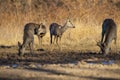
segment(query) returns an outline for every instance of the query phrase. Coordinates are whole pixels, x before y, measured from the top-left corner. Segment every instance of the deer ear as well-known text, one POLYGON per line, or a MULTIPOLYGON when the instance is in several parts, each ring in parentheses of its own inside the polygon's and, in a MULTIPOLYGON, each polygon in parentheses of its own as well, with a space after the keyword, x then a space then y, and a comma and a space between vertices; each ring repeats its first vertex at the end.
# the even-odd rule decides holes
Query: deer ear
POLYGON ((22 46, 20 42, 18 40, 18 47, 21 47, 22 46))
POLYGON ((71 20, 68 18, 67 21, 68 22, 71 20))

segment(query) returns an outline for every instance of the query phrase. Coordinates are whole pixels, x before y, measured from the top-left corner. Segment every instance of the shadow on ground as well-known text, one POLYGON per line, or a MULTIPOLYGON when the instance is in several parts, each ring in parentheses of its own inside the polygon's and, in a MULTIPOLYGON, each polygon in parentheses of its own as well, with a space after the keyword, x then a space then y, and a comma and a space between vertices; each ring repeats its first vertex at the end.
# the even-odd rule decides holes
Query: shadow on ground
POLYGON ((108 60, 120 60, 120 54, 113 54, 115 53, 105 56, 102 54, 91 52, 85 52, 87 53, 80 52, 76 51, 78 52, 69 52, 71 51, 66 52, 52 51, 54 52, 45 51, 43 52, 37 51, 32 55, 28 53, 24 53, 26 54, 22 57, 21 57, 17 55, 19 53, 10 53, 4 52, 6 53, 0 53, 0 65, 15 64, 15 63, 18 64, 20 63, 25 64, 33 63, 48 64, 64 64, 73 62, 78 61, 80 61, 88 59, 95 59, 93 58, 108 60))

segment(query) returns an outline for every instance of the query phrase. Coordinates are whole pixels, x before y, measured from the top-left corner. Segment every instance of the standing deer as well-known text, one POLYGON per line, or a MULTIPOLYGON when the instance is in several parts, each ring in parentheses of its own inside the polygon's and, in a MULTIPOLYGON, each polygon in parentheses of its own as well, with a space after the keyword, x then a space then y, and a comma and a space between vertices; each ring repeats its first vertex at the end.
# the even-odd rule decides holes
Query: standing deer
POLYGON ((97 44, 100 48, 103 54, 104 52, 105 55, 108 54, 111 48, 110 49, 110 45, 113 39, 115 41, 116 51, 117 53, 117 47, 116 43, 117 37, 117 27, 115 23, 112 19, 105 19, 102 25, 102 35, 101 42, 98 42, 97 44))
POLYGON ((30 49, 30 53, 32 54, 33 52, 34 38, 34 33, 36 35, 40 35, 40 31, 39 33, 41 26, 44 26, 41 24, 29 23, 25 25, 24 30, 23 40, 23 44, 22 44, 19 42, 18 41, 19 53, 18 55, 24 55, 26 47, 29 45, 30 49))
POLYGON ((64 25, 62 26, 56 23, 52 23, 50 26, 49 31, 50 29, 50 39, 51 37, 50 42, 52 45, 52 36, 54 36, 54 42, 56 39, 56 43, 58 46, 60 48, 58 44, 58 37, 60 42, 61 40, 61 38, 64 32, 69 28, 75 28, 75 27, 69 19, 68 19, 64 25))

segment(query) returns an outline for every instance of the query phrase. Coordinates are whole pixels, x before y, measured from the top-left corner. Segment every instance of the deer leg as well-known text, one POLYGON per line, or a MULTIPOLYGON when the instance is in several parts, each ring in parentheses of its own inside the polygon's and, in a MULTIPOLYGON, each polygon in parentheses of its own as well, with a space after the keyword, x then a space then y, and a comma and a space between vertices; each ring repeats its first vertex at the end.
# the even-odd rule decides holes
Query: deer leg
POLYGON ((59 38, 60 50, 62 50, 61 43, 61 35, 59 38))
POLYGON ((58 35, 56 38, 56 43, 60 51, 60 47, 58 41, 58 35))
POLYGON ((103 43, 104 33, 103 31, 102 34, 101 43, 103 43))
POLYGON ((42 37, 38 38, 41 39, 39 41, 40 49, 42 49, 42 37))
POLYGON ((53 44, 55 44, 56 36, 54 36, 54 39, 53 44))
POLYGON ((117 38, 115 38, 114 41, 115 46, 116 50, 116 54, 117 52, 117 38))
POLYGON ((61 35, 59 38, 59 42, 61 45, 61 35))
POLYGON ((33 41, 29 43, 30 51, 31 55, 33 55, 33 47, 34 41, 33 41))
POLYGON ((18 55, 22 55, 20 56, 24 55, 26 47, 27 47, 29 41, 25 39, 24 41, 23 39, 22 51, 22 53, 18 55))
POLYGON ((42 36, 40 40, 41 49, 39 50, 44 51, 42 43, 42 36))
POLYGON ((109 49, 110 54, 112 51, 111 46, 109 49))
POLYGON ((38 36, 39 44, 39 48, 41 48, 41 44, 40 39, 41 41, 40 36, 38 36))
POLYGON ((53 49, 52 44, 52 34, 50 34, 50 51, 54 50, 53 49))
POLYGON ((58 37, 56 37, 56 43, 58 46, 58 37))
POLYGON ((56 45, 58 40, 58 39, 56 35, 54 35, 54 40, 52 46, 52 50, 53 48, 56 42, 56 45))
POLYGON ((42 37, 40 40, 41 50, 42 48, 42 37))
POLYGON ((52 34, 50 34, 50 39, 51 37, 50 41, 50 44, 52 44, 52 34))
MULTIPOLYGON (((102 30, 102 36, 100 45, 103 43, 104 35, 105 32, 102 30)), ((101 55, 102 51, 102 50, 101 47, 99 52, 101 55)))

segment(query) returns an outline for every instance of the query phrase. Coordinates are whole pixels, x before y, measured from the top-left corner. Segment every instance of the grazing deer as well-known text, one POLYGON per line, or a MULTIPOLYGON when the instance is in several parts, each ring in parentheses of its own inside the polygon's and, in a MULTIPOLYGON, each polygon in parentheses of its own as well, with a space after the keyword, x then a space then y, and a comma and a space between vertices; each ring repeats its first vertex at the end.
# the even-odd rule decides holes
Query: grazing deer
POLYGON ((60 42, 61 40, 61 38, 64 32, 69 28, 75 28, 75 27, 69 19, 68 19, 64 25, 62 26, 56 23, 52 23, 50 26, 49 31, 50 29, 50 39, 51 37, 50 42, 52 45, 52 36, 54 36, 54 42, 56 39, 56 43, 58 46, 60 48, 58 44, 58 37, 60 42))
POLYGON ((39 32, 38 32, 40 28, 42 25, 42 24, 29 23, 25 25, 24 30, 23 40, 23 44, 22 44, 19 42, 18 41, 19 53, 18 55, 24 55, 25 50, 28 45, 29 45, 30 49, 30 53, 32 54, 33 52, 34 38, 34 34, 37 35, 39 35, 39 32))
POLYGON ((45 25, 41 24, 40 28, 36 30, 38 31, 35 32, 38 32, 38 36, 37 34, 39 42, 40 50, 44 50, 42 48, 42 39, 45 35, 46 33, 46 29, 45 25))
POLYGON ((117 53, 117 47, 116 43, 117 37, 117 27, 115 23, 112 19, 105 19, 102 25, 102 35, 101 42, 98 42, 97 44, 100 48, 103 54, 104 52, 105 55, 109 53, 109 51, 111 48, 110 49, 110 45, 113 39, 114 40, 115 40, 116 51, 117 53))

